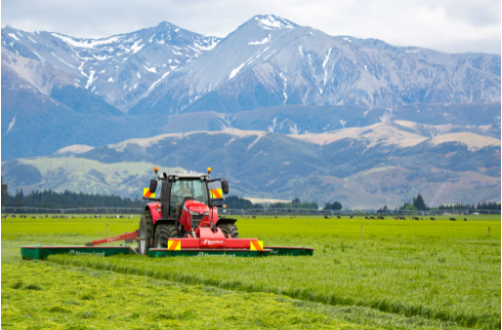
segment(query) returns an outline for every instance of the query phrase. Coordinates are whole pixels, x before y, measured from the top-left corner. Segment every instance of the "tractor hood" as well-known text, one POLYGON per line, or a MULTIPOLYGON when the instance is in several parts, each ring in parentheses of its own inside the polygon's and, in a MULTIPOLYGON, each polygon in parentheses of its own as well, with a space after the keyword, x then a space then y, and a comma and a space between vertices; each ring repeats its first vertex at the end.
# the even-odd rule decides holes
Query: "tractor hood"
POLYGON ((187 200, 184 204, 184 205, 183 209, 193 215, 201 215, 203 214, 208 215, 210 210, 209 211, 209 207, 205 204, 195 200, 187 200))

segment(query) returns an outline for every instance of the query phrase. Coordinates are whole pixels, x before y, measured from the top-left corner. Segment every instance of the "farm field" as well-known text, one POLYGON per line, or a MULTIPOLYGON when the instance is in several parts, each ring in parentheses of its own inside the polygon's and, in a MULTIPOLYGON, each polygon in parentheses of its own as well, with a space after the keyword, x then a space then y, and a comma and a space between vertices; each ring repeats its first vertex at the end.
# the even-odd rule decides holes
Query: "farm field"
POLYGON ((313 257, 232 258, 228 257, 178 258, 162 258, 152 259, 141 256, 92 257, 51 256, 47 262, 21 261, 19 249, 21 245, 45 245, 84 244, 88 241, 138 229, 139 216, 132 219, 30 219, 2 219, 2 324, 28 328, 40 322, 50 327, 65 327, 70 323, 83 328, 170 328, 174 327, 241 328, 309 328, 463 329, 467 328, 500 329, 501 290, 500 275, 500 216, 469 215, 466 221, 449 221, 443 217, 425 221, 367 220, 360 217, 336 219, 316 217, 238 219, 240 237, 259 237, 267 245, 308 246, 316 249, 313 257), (211 306, 228 306, 213 311, 211 306), (83 298, 88 291, 91 299, 83 298))

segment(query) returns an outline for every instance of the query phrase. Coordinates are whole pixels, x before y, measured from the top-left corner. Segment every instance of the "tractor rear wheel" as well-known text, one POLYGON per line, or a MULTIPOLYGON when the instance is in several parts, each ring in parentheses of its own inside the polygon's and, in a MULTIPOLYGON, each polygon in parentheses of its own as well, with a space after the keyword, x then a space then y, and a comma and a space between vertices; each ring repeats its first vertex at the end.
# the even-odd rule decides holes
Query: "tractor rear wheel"
POLYGON ((155 232, 154 247, 157 248, 167 248, 168 246, 168 242, 169 238, 175 238, 179 237, 178 229, 177 229, 175 225, 158 225, 156 228, 155 232))
POLYGON ((138 234, 138 237, 142 239, 138 241, 138 247, 137 252, 142 255, 148 255, 148 251, 150 247, 150 243, 153 236, 153 222, 149 211, 142 212, 138 234))
POLYGON ((236 224, 227 224, 229 223, 225 224, 217 225, 217 227, 221 229, 225 237, 229 237, 227 236, 230 235, 230 238, 238 238, 238 231, 236 226, 234 225, 236 224))

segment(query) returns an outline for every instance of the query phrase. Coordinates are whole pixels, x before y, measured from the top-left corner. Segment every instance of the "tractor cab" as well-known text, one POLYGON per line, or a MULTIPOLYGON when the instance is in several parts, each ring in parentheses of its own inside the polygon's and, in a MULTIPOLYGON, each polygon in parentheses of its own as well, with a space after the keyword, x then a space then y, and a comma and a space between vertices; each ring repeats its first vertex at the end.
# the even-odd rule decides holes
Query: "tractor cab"
POLYGON ((228 182, 223 178, 210 179, 211 168, 207 174, 191 171, 157 175, 158 168, 154 168, 157 178, 150 180, 150 187, 145 189, 143 198, 154 202, 147 205, 141 219, 139 233, 140 238, 145 237, 145 242, 139 243, 139 253, 147 253, 150 244, 157 248, 166 248, 169 238, 199 238, 201 228, 208 228, 216 234, 225 237, 237 238, 238 234, 234 219, 220 218, 218 214, 217 201, 222 199, 224 194, 228 194, 228 182), (156 199, 157 182, 161 180, 160 196, 156 199), (214 186, 218 182, 222 188, 210 189, 210 185, 214 186))

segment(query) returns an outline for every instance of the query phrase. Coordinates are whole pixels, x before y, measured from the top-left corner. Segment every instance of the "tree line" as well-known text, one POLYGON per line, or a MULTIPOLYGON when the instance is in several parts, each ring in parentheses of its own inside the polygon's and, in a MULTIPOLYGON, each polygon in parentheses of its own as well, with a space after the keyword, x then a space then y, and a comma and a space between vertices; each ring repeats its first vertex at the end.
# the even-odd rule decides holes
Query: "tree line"
MULTIPOLYGON (((419 194, 413 198, 411 202, 404 202, 404 204, 398 208, 395 208, 394 212, 405 211, 416 211, 439 210, 452 210, 456 209, 469 210, 501 210, 501 202, 481 202, 476 205, 472 204, 465 203, 447 204, 443 204, 436 208, 427 206, 421 194, 419 194)), ((385 205, 379 209, 376 213, 386 213, 390 211, 386 205, 385 205)))
POLYGON ((138 198, 133 199, 129 198, 123 198, 119 196, 111 195, 90 194, 73 192, 67 190, 60 193, 50 190, 39 191, 37 190, 25 195, 20 189, 13 195, 9 195, 6 184, 2 181, 1 200, 2 206, 6 206, 52 208, 68 208, 91 207, 144 207, 145 201, 138 198))
POLYGON ((243 198, 234 195, 230 195, 232 196, 225 197, 225 203, 229 209, 262 209, 269 208, 276 209, 280 208, 291 209, 318 209, 318 204, 315 202, 303 202, 298 198, 293 199, 290 203, 288 202, 279 202, 271 203, 267 205, 262 203, 253 203, 247 199, 243 198))

